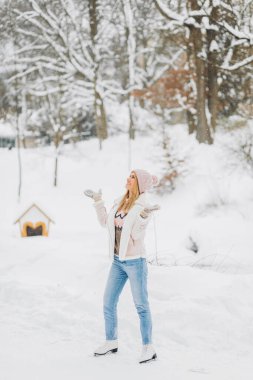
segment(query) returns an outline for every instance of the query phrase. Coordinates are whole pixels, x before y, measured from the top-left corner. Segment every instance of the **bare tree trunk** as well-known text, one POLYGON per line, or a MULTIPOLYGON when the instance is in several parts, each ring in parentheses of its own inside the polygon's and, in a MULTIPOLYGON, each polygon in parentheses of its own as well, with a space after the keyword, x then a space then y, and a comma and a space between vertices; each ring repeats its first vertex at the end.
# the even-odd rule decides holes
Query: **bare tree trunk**
MULTIPOLYGON (((47 92, 46 96, 43 100, 47 109, 48 109, 48 120, 54 133, 53 134, 53 141, 55 148, 54 172, 53 179, 53 185, 56 187, 58 183, 58 170, 59 152, 59 148, 61 143, 63 139, 63 135, 60 129, 61 124, 62 126, 61 107, 59 108, 57 117, 56 118, 52 115, 54 115, 54 105, 52 101, 51 94, 47 92)), ((43 78, 43 72, 40 68, 39 74, 40 73, 41 78, 43 78)), ((44 86, 47 91, 47 87, 45 83, 44 86)), ((62 90, 61 91, 60 89, 61 96, 63 95, 62 90)), ((61 85, 59 81, 59 86, 60 88, 61 89, 61 85)))
POLYGON ((26 129, 27 115, 27 111, 26 92, 26 88, 25 90, 26 84, 26 77, 23 77, 22 80, 21 100, 21 106, 20 125, 20 135, 22 142, 23 147, 25 150, 26 146, 25 133, 24 133, 26 129))
MULTIPOLYGON (((17 130, 17 146, 18 162, 19 176, 18 193, 18 200, 20 201, 21 196, 22 180, 22 169, 21 152, 20 150, 21 146, 20 136, 19 127, 20 118, 18 112, 19 114, 19 109, 17 101, 16 102, 16 107, 17 107, 16 111, 17 113, 16 120, 17 126, 16 124, 17 130)), ((16 96, 18 96, 17 94, 16 96)))
POLYGON ((97 60, 96 46, 97 26, 97 0, 89 0, 89 9, 90 31, 93 48, 92 54, 94 65, 94 77, 93 81, 94 95, 94 107, 96 126, 97 135, 99 142, 99 146, 101 150, 102 147, 102 141, 108 137, 107 126, 106 114, 104 105, 103 100, 97 89, 97 85, 98 75, 99 64, 97 60))
MULTIPOLYGON (((206 143, 211 144, 212 140, 207 120, 206 113, 206 92, 205 69, 205 65, 204 60, 198 57, 199 51, 197 47, 195 54, 196 67, 197 79, 196 77, 197 92, 197 132, 196 139, 201 143, 206 143)), ((200 45, 197 40, 199 37, 199 31, 195 30, 197 32, 196 45, 200 45)))
MULTIPOLYGON (((188 130, 189 134, 190 134, 194 133, 197 129, 196 116, 196 98, 194 85, 191 85, 191 86, 188 97, 187 98, 187 102, 188 108, 186 112, 188 126, 188 130)), ((187 57, 189 73, 189 83, 195 83, 195 77, 197 76, 194 76, 195 71, 194 52, 194 48, 193 37, 192 28, 188 28, 189 35, 187 41, 187 57)))
POLYGON ((133 87, 135 83, 135 42, 133 28, 133 13, 131 8, 131 4, 130 0, 124 0, 123 2, 126 31, 127 46, 128 56, 128 62, 129 84, 130 90, 128 98, 129 118, 129 139, 135 139, 134 106, 134 98, 131 92, 133 87))
MULTIPOLYGON (((97 135, 101 144, 103 140, 104 140, 108 137, 107 128, 107 123, 106 114, 102 98, 95 88, 95 112, 97 131, 97 135)), ((94 87, 96 87, 97 83, 96 79, 94 82, 94 87)))
MULTIPOLYGON (((217 74, 217 69, 214 64, 209 64, 208 67, 208 105, 211 116, 211 127, 214 132, 216 129, 217 110, 218 100, 218 84, 217 79, 218 72, 217 74)), ((208 56, 208 60, 213 61, 213 53, 209 53, 208 56)))
MULTIPOLYGON (((211 144, 213 141, 210 132, 209 126, 207 121, 206 112, 206 82, 205 71, 206 67, 203 55, 202 54, 203 45, 201 29, 195 27, 191 27, 192 39, 194 48, 194 52, 196 71, 197 102, 197 132, 196 136, 197 140, 201 143, 206 143, 211 144)), ((191 10, 199 10, 199 8, 197 0, 189 0, 191 10)))
MULTIPOLYGON (((217 111, 218 101, 218 77, 217 52, 214 46, 211 45, 212 41, 215 41, 215 37, 217 36, 217 32, 212 29, 207 30, 207 34, 208 56, 207 54, 208 62, 207 72, 208 94, 208 105, 211 116, 211 127, 214 132, 216 128, 217 111)), ((211 19, 218 20, 218 7, 213 7, 210 15, 211 19)))
POLYGON ((133 140, 135 137, 134 117, 133 112, 134 114, 133 108, 134 110, 134 100, 133 96, 129 94, 128 102, 129 106, 129 138, 133 140))
POLYGON ((54 178, 54 186, 56 187, 58 183, 58 154, 56 151, 55 159, 55 163, 54 178))
MULTIPOLYGON (((19 178, 18 189, 18 200, 19 202, 21 198, 22 180, 22 164, 20 148, 21 148, 20 131, 20 111, 18 95, 18 79, 16 76, 14 85, 15 91, 15 96, 16 118, 16 139, 17 143, 18 165, 19 178)), ((11 36, 13 44, 14 52, 14 57, 15 74, 17 74, 17 68, 16 51, 17 41, 16 43, 17 33, 16 26, 13 21, 12 12, 11 14, 12 5, 12 1, 10 0, 8 8, 9 22, 10 20, 11 30, 11 36)))
MULTIPOLYGON (((147 64, 145 54, 143 53, 139 53, 137 57, 137 61, 138 67, 140 67, 145 73, 147 69, 147 64)), ((141 108, 145 108, 145 102, 144 97, 139 97, 138 99, 137 97, 140 106, 141 108)), ((146 49, 148 45, 147 42, 148 42, 147 39, 143 38, 142 41, 142 45, 143 49, 146 49)))
POLYGON ((59 155, 59 151, 60 145, 62 141, 62 136, 60 132, 60 130, 58 130, 55 135, 54 138, 55 152, 55 156, 54 173, 54 186, 56 187, 58 184, 58 167, 59 155))

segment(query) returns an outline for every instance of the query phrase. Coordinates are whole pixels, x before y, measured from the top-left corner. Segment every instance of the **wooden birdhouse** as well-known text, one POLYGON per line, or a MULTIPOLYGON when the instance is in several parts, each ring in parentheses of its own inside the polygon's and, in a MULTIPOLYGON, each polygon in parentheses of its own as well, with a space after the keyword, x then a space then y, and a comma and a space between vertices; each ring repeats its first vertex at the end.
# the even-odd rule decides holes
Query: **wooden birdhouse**
POLYGON ((49 227, 51 222, 54 223, 54 221, 35 204, 32 204, 14 223, 14 224, 19 223, 21 235, 22 237, 39 236, 48 236, 49 232, 49 227))

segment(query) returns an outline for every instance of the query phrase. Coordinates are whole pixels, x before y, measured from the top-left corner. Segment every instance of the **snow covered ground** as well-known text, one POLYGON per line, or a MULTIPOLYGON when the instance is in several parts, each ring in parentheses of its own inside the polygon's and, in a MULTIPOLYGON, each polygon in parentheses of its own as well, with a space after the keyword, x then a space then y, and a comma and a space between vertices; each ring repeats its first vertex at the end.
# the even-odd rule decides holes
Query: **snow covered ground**
MULTIPOLYGON (((97 140, 80 143, 75 148, 65 147, 59 163, 59 187, 53 188, 53 161, 51 148, 22 151, 23 167, 22 201, 17 203, 17 155, 15 150, 0 150, 0 169, 1 175, 0 200, 0 380, 10 380, 129 379, 129 378, 186 380, 199 379, 226 380, 253 379, 253 237, 253 180, 245 170, 232 162, 233 158, 223 145, 225 140, 221 134, 213 146, 199 145, 179 127, 172 137, 174 149, 181 152, 186 161, 186 173, 173 193, 161 196, 150 194, 151 201, 160 203, 161 208, 148 228, 146 239, 149 261, 164 265, 149 264, 149 288, 154 327, 154 342, 158 356, 157 361, 147 365, 138 365, 138 359, 141 347, 138 318, 132 300, 128 283, 119 304, 119 332, 120 348, 118 354, 101 358, 93 357, 93 349, 104 340, 103 330, 102 299, 104 286, 110 265, 106 232, 98 224, 92 204, 82 193, 85 188, 102 189, 107 206, 124 191, 125 180, 128 173, 128 142, 126 136, 114 137, 104 143, 104 148, 99 152, 97 140), (20 238, 18 226, 12 223, 34 201, 56 222, 51 228, 49 237, 20 238), (198 254, 189 250, 193 240, 198 246, 198 254)), ((160 150, 155 139, 139 137, 132 143, 132 167, 146 168, 154 173, 161 173, 160 150)))

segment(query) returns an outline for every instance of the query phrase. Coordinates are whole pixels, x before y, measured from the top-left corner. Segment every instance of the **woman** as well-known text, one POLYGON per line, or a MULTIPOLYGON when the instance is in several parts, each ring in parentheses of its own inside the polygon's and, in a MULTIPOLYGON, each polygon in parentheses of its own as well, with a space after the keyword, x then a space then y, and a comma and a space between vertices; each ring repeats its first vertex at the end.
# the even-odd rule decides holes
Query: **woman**
POLYGON ((104 294, 104 308, 105 330, 106 339, 105 343, 94 352, 95 357, 109 353, 115 353, 118 351, 117 328, 117 305, 120 294, 128 278, 129 279, 133 298, 140 320, 140 325, 143 347, 139 363, 144 363, 156 359, 157 355, 152 344, 152 325, 151 316, 148 299, 147 284, 147 264, 145 256, 144 237, 146 227, 150 219, 151 213, 159 208, 158 204, 152 207, 148 205, 145 194, 152 186, 157 184, 157 178, 146 171, 141 169, 137 169, 132 171, 130 175, 127 179, 126 188, 127 190, 124 196, 116 200, 111 210, 108 215, 101 196, 101 192, 97 193, 86 189, 85 194, 95 200, 94 204, 100 224, 109 229, 110 253, 113 260, 104 294))

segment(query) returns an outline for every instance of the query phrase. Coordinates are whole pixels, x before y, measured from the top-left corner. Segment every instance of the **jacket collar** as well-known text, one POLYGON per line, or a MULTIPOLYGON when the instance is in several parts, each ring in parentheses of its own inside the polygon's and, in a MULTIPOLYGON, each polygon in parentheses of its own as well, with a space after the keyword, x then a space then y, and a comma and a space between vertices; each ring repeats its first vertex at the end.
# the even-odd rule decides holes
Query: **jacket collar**
POLYGON ((148 205, 147 204, 147 197, 146 193, 142 193, 136 200, 134 204, 138 204, 142 206, 148 205))

